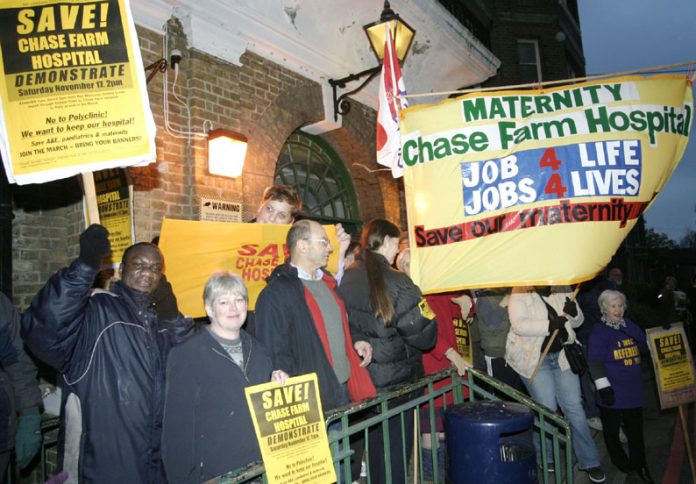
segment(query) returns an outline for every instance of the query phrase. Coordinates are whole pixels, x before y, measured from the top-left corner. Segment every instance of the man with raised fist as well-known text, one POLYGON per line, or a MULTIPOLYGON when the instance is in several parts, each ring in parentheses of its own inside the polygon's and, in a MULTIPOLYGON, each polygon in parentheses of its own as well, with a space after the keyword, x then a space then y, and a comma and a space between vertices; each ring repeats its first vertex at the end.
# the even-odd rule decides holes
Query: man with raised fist
POLYGON ((193 323, 179 314, 171 320, 158 320, 151 293, 158 287, 164 266, 163 256, 157 246, 150 243, 138 243, 125 250, 119 270, 120 278, 109 291, 91 289, 103 259, 110 251, 108 232, 103 226, 94 224, 80 234, 80 255, 70 265, 54 274, 34 298, 30 306, 22 316, 22 332, 26 342, 36 356, 59 371, 63 390, 62 427, 59 456, 59 463, 70 482, 133 483, 166 483, 160 452, 166 359, 169 349, 192 331, 193 323))

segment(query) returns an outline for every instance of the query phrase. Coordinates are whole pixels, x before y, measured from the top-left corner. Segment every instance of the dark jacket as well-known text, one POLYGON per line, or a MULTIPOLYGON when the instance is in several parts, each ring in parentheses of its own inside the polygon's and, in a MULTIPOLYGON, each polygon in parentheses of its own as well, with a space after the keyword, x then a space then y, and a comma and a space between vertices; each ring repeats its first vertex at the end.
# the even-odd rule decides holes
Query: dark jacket
POLYGON ((42 401, 37 382, 37 369, 23 349, 23 342, 20 337, 20 330, 19 315, 12 303, 4 294, 0 293, 0 443, 0 452, 4 452, 14 448, 17 414, 38 414, 42 401))
POLYGON ((376 319, 369 297, 369 286, 364 261, 357 261, 346 270, 338 291, 345 303, 348 314, 351 332, 353 340, 366 340, 373 346, 372 363, 367 367, 374 384, 379 392, 389 391, 400 385, 413 382, 424 375, 421 352, 431 349, 435 345, 437 338, 437 324, 419 289, 406 274, 391 268, 386 259, 380 255, 376 254, 380 261, 384 278, 395 312, 395 317, 392 325, 387 328, 381 319, 376 319))
POLYGON ((276 267, 267 281, 267 285, 260 294, 256 304, 256 337, 271 355, 274 369, 282 369, 291 376, 296 376, 316 372, 322 404, 324 410, 332 409, 347 403, 332 366, 327 357, 314 324, 312 315, 306 301, 305 288, 298 276, 296 268, 287 263, 276 267))
POLYGON ((170 484, 203 482, 261 459, 260 453, 244 391, 245 387, 268 382, 272 371, 270 358, 258 342, 243 331, 240 332, 244 358, 243 371, 206 329, 172 350, 168 360, 162 448, 164 464, 170 484))
POLYGON ((170 348, 190 332, 193 322, 180 316, 169 322, 157 322, 150 295, 116 283, 112 292, 90 289, 97 271, 77 258, 70 266, 55 273, 34 298, 29 308, 22 314, 22 333, 27 344, 36 356, 62 373, 63 402, 62 407, 61 468, 73 477, 77 473, 80 482, 117 483, 160 483, 165 481, 160 449, 166 360, 170 348))

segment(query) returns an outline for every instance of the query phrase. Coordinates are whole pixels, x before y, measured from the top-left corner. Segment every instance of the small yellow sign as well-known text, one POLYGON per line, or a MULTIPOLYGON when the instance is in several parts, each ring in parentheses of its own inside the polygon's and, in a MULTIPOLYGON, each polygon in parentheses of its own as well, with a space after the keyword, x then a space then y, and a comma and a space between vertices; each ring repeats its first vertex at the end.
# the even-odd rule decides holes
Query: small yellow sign
POLYGON ((245 392, 265 467, 268 484, 281 483, 285 484, 298 483, 331 483, 336 481, 336 474, 333 465, 319 393, 316 374, 312 373, 288 379, 283 386, 273 382, 245 388, 245 392))
POLYGON ((650 328, 646 331, 656 377, 660 401, 662 409, 678 406, 696 400, 696 380, 691 352, 682 323, 673 323, 668 331, 660 327, 650 328))

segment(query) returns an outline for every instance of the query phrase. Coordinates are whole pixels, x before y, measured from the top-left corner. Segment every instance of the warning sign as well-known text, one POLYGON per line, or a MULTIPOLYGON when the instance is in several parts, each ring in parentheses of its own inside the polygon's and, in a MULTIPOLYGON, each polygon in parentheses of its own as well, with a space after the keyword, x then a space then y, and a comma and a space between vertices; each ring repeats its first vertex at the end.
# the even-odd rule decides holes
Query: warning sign
POLYGON ((242 222, 242 203, 206 197, 200 197, 199 202, 199 220, 203 221, 222 222, 242 222))

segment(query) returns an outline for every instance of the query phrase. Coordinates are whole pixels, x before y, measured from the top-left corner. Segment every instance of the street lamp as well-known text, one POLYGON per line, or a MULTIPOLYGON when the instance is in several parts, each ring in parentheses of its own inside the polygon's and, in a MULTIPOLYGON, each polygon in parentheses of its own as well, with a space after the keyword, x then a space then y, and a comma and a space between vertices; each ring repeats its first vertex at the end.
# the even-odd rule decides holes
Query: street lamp
POLYGON ((402 63, 409 50, 415 35, 415 30, 408 25, 403 19, 390 8, 389 0, 385 0, 383 10, 378 21, 363 26, 373 51, 380 65, 367 69, 356 74, 352 74, 340 79, 328 79, 333 91, 334 120, 337 121, 339 115, 345 115, 350 111, 351 105, 347 97, 356 93, 363 89, 380 71, 384 56, 384 51, 386 36, 386 25, 388 25, 394 40, 395 49, 399 62, 402 63), (357 88, 337 96, 337 88, 345 89, 347 83, 360 79, 368 76, 357 88))

